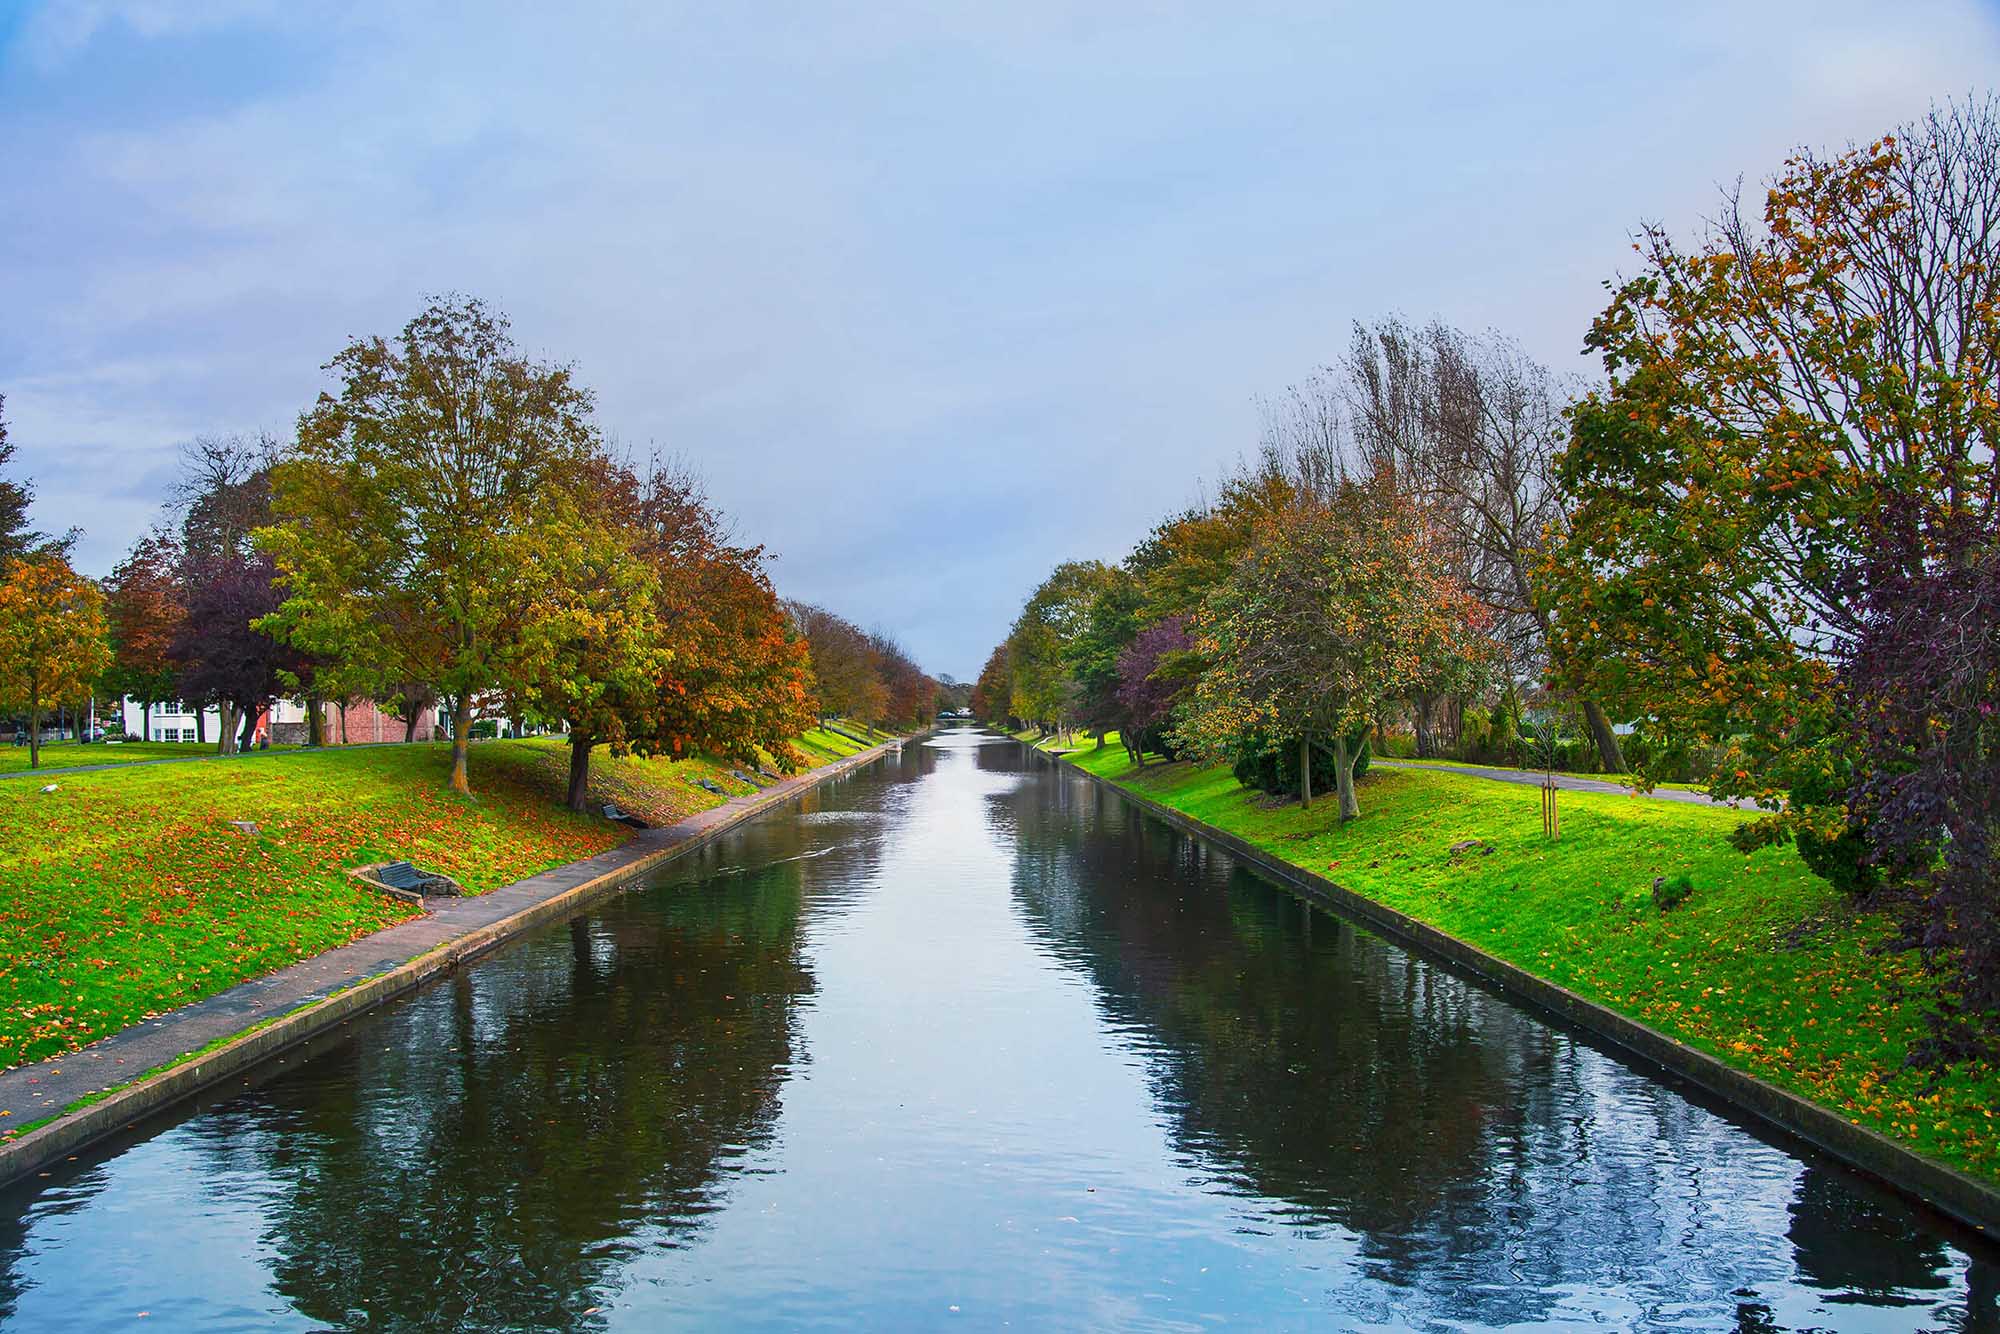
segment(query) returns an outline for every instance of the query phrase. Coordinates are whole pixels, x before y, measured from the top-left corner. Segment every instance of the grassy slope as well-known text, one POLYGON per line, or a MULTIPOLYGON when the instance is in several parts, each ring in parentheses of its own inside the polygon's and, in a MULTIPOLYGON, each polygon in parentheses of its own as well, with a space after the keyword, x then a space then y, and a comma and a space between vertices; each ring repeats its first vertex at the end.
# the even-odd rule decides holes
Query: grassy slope
MULTIPOLYGON (((615 846, 630 834, 625 827, 561 809, 568 749, 550 740, 481 742, 471 750, 472 801, 445 792, 448 753, 444 744, 374 747, 55 775, 52 795, 31 778, 0 782, 0 1069, 72 1050, 104 1035, 409 917, 413 909, 359 887, 343 871, 368 862, 402 857, 443 872, 476 894, 615 846), (261 832, 252 838, 227 827, 230 820, 253 820, 261 832)), ((754 790, 712 760, 616 759, 601 751, 593 759, 593 794, 662 825, 727 800, 689 781, 706 776, 734 796, 754 790)), ((862 749, 847 740, 813 732, 800 743, 815 767, 862 749)))
POLYGON ((1536 789, 1447 773, 1377 770, 1362 780, 1362 819, 1343 829, 1330 801, 1306 813, 1241 789, 1227 771, 1156 762, 1136 771, 1116 744, 1072 753, 1072 761, 1427 923, 1969 1172, 2000 1178, 2000 1071, 1989 1065, 1961 1066, 1934 1087, 1901 1064, 1909 1043, 1920 1034, 1927 984, 1909 955, 1870 955, 1887 928, 1880 918, 1857 914, 1786 847, 1740 854, 1724 838, 1742 816, 1727 810, 1607 794, 1563 793, 1561 841, 1543 840, 1536 789), (1685 871, 1696 886, 1691 900, 1667 914, 1652 906, 1652 878, 1685 871), (1485 839, 1495 851, 1453 859, 1447 848, 1462 839, 1485 839))

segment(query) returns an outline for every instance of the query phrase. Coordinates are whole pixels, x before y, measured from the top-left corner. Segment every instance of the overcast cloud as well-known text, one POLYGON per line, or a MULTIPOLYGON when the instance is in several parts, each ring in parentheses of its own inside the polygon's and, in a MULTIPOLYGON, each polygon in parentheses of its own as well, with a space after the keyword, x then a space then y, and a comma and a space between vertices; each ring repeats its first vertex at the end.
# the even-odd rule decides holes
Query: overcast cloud
POLYGON ((347 336, 394 332, 434 290, 471 291, 506 309, 525 348, 578 365, 611 436, 695 460, 746 536, 772 546, 779 588, 896 632, 931 671, 974 675, 1026 592, 1058 558, 1117 555, 1257 438, 1257 403, 1339 352, 1349 321, 1395 311, 1513 332, 1546 361, 1581 372, 1580 338, 1643 220, 1693 227, 1730 180, 1768 175, 1792 145, 1871 137, 2000 71, 2000 10, 1971 0, 1767 4, 1147 5, 593 6, 0 0, 0 390, 43 528, 82 527, 79 567, 103 574, 152 519, 179 441, 198 433, 288 431, 347 336))

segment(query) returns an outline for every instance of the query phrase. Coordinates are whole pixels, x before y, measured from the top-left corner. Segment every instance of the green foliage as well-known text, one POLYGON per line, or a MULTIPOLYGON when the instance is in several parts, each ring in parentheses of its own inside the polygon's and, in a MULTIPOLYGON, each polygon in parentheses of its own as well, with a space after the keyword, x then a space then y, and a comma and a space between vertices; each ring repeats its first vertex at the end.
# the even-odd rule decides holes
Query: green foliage
POLYGON ((1657 908, 1662 912, 1669 911, 1687 900, 1693 892, 1692 878, 1684 871, 1668 876, 1657 877, 1652 888, 1652 898, 1657 908))
MULTIPOLYGON (((506 318, 473 298, 435 298, 392 342, 379 338, 354 340, 327 365, 339 383, 300 418, 297 449, 273 470, 275 522, 258 539, 275 560, 289 596, 265 628, 317 657, 372 666, 382 685, 420 680, 459 702, 456 732, 463 734, 472 697, 492 691, 531 700, 574 624, 572 590, 583 585, 589 486, 600 477, 592 395, 574 382, 569 368, 532 363, 514 349, 506 318)), ((466 778, 461 734, 450 783, 463 791, 466 778)))

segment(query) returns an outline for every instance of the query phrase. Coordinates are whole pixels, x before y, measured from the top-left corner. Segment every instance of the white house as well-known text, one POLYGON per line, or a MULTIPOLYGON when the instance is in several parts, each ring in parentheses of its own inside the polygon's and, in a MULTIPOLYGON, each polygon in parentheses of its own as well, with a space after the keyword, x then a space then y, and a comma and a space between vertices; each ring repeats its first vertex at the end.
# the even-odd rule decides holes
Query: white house
MULTIPOLYGON (((156 702, 151 708, 150 733, 145 735, 145 709, 139 702, 127 697, 121 703, 122 728, 126 736, 151 741, 178 742, 194 742, 197 738, 197 721, 193 707, 181 701, 156 702)), ((216 741, 221 724, 220 708, 212 706, 204 710, 199 730, 203 739, 216 741)))

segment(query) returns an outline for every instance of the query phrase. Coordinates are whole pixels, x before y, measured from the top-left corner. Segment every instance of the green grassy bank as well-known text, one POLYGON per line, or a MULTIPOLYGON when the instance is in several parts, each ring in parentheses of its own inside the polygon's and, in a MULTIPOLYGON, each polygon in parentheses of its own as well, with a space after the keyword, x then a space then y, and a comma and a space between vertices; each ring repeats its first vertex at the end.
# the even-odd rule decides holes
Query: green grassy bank
POLYGON ((1562 839, 1543 839, 1537 789, 1446 772, 1376 769, 1360 784, 1361 819, 1343 828, 1331 800, 1304 811, 1239 787, 1228 771, 1155 761, 1138 770, 1116 744, 1070 752, 1070 762, 1360 893, 1976 1176, 2000 1180, 2000 1068, 1968 1063, 1935 1082, 1903 1065, 1904 1053, 1923 1030, 1924 1000, 1931 986, 1910 955, 1872 953, 1889 928, 1809 873, 1789 847, 1742 854, 1725 841, 1741 812, 1616 794, 1562 793, 1562 839), (1653 878, 1685 873, 1694 885, 1692 897, 1668 912, 1654 906, 1653 878), (1450 853, 1463 840, 1480 840, 1493 850, 1450 853))
MULTIPOLYGON (((336 749, 50 775, 54 793, 33 777, 0 782, 0 1069, 45 1058, 410 917, 415 909, 367 890, 344 873, 358 864, 400 858, 443 872, 475 894, 610 849, 632 834, 627 827, 562 809, 568 753, 560 739, 478 742, 470 752, 471 800, 447 792, 448 750, 443 743, 336 749), (230 821, 253 821, 257 834, 237 833, 230 821)), ((617 759, 600 750, 593 758, 593 796, 664 825, 753 789, 712 760, 617 759), (719 795, 695 784, 704 777, 725 790, 719 795)), ((864 749, 844 738, 816 731, 800 740, 812 764, 824 764, 864 749)))

